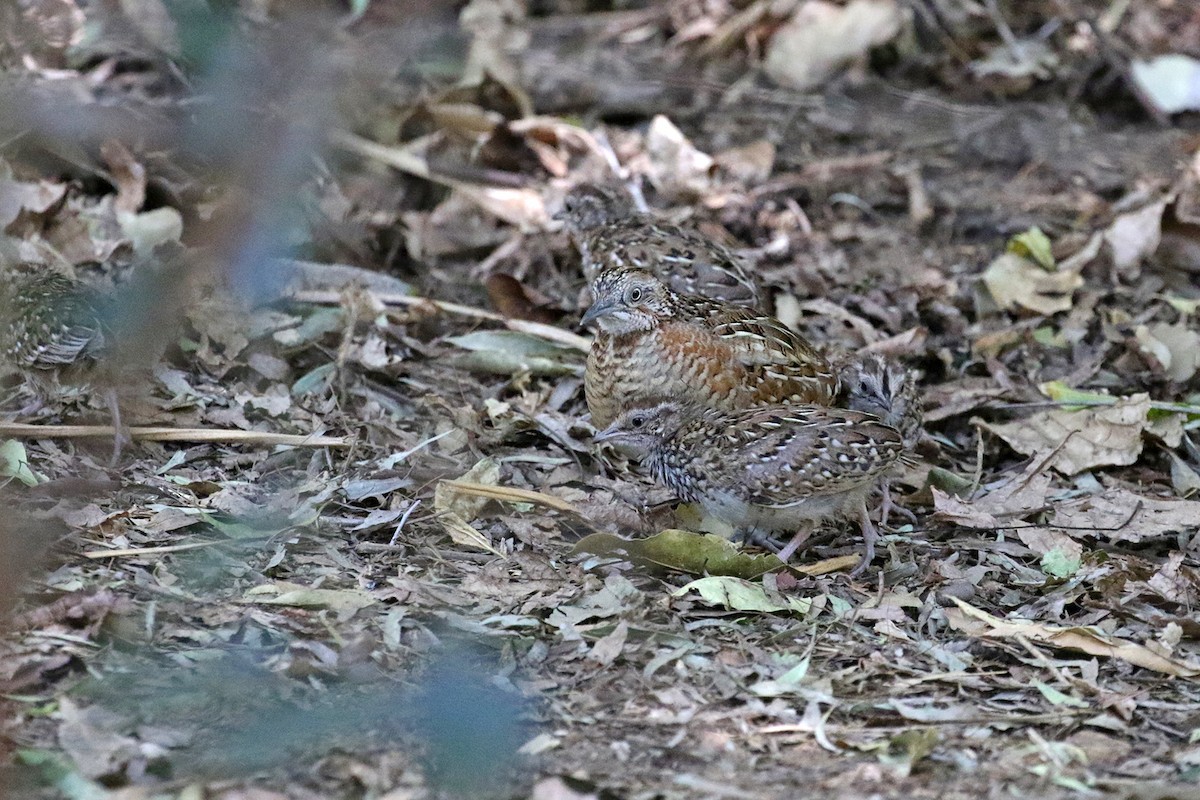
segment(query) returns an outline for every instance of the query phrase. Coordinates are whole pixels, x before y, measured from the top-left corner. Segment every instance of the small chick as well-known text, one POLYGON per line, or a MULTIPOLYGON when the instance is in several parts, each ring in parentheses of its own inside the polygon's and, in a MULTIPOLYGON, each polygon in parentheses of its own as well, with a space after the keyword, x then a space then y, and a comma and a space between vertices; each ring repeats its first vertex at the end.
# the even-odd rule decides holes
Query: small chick
POLYGON ((589 353, 585 377, 585 393, 594 426, 608 426, 622 410, 671 400, 730 411, 763 404, 794 402, 829 404, 838 392, 838 380, 833 368, 808 342, 774 318, 743 307, 702 297, 678 294, 656 276, 642 269, 624 268, 602 271, 593 285, 594 303, 583 316, 583 324, 595 323, 599 329, 589 353))
POLYGON ((695 230, 665 222, 636 211, 630 198, 619 195, 613 188, 586 183, 574 188, 565 199, 562 212, 558 215, 572 235, 581 254, 585 279, 591 284, 602 271, 617 268, 639 268, 652 272, 677 293, 688 295, 701 295, 733 304, 757 308, 762 307, 763 293, 744 262, 727 248, 695 230))
POLYGON ((647 465, 656 479, 686 501, 699 503, 711 514, 746 532, 792 530, 797 533, 778 555, 785 562, 806 539, 816 523, 841 514, 856 515, 864 538, 864 557, 851 575, 860 574, 873 559, 877 531, 867 512, 865 498, 902 456, 903 442, 899 432, 869 414, 810 405, 773 406, 729 412, 714 410, 695 412, 676 402, 665 402, 650 408, 629 409, 594 439, 599 442, 612 442, 647 465))
MULTIPOLYGON (((906 457, 913 452, 922 435, 923 412, 920 393, 915 373, 877 353, 867 352, 842 358, 837 365, 841 388, 839 403, 850 409, 872 414, 899 431, 903 439, 906 457)), ((883 498, 881 509, 881 523, 886 525, 893 506, 889 478, 881 482, 883 498)))

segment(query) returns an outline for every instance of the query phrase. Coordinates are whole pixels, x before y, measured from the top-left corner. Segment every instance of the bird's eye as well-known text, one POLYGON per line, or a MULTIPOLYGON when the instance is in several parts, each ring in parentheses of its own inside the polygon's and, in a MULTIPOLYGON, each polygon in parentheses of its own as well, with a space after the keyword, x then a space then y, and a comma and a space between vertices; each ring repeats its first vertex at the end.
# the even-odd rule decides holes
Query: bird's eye
POLYGON ((629 302, 634 303, 640 302, 643 297, 643 289, 634 287, 628 292, 628 298, 629 302))
POLYGON ((643 415, 635 415, 630 418, 630 426, 633 428, 642 428, 648 419, 643 415))

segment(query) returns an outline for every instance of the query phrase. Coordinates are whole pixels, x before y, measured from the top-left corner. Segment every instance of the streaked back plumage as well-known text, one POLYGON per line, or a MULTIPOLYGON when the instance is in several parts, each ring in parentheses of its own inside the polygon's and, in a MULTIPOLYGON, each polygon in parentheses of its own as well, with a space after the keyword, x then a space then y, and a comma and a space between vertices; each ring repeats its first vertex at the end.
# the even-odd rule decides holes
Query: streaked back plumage
POLYGON ((714 299, 755 308, 762 307, 763 293, 746 264, 728 248, 692 229, 670 223, 636 211, 630 198, 607 186, 587 183, 575 187, 566 197, 560 218, 571 233, 582 256, 584 276, 590 285, 607 269, 634 268, 650 271, 679 294, 707 296, 714 299))

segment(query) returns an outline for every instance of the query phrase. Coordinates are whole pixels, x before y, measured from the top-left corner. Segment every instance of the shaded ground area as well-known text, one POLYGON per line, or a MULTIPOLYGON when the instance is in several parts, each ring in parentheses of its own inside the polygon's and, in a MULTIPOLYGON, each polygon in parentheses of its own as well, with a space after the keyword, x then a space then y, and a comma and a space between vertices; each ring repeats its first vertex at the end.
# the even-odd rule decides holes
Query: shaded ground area
MULTIPOLYGON (((1130 65, 1164 52, 1196 57, 1200 15, 1186 5, 1131 1, 1098 14, 1087 4, 874 3, 847 35, 839 6, 667 2, 630 8, 475 1, 467 7, 418 2, 298 14, 250 5, 213 18, 172 7, 33 3, 5 11, 0 258, 48 262, 126 299, 118 325, 145 361, 119 381, 127 422, 189 431, 177 442, 145 430, 111 469, 110 440, 4 428, 5 517, 0 526, 2 785, 10 797, 407 798, 446 796, 589 798, 1200 796, 1197 644, 1200 369, 1200 182, 1195 113, 1163 111, 1130 65), (896 491, 917 519, 884 533, 875 567, 855 582, 845 575, 861 543, 852 527, 827 524, 790 568, 729 554, 723 541, 671 530, 700 527, 635 468, 593 447, 581 386, 587 338, 575 329, 585 296, 577 251, 551 216, 572 184, 615 176, 657 211, 738 247, 770 287, 777 316, 823 347, 876 349, 920 369, 928 433, 896 491), (804 87, 814 43, 780 44, 814 31, 851 49, 804 87), (276 444, 274 434, 335 436, 333 443, 276 444)), ((43 410, 17 415, 30 396, 20 374, 7 378, 7 417, 42 424, 105 422, 96 386, 55 394, 43 410)))

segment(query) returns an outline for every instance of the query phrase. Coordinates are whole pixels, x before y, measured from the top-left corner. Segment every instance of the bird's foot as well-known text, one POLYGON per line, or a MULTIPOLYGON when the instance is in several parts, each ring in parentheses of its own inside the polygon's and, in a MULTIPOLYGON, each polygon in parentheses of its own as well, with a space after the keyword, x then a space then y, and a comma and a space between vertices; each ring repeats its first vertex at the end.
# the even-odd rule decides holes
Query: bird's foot
POLYGON ((917 517, 913 512, 901 506, 895 504, 890 491, 890 487, 888 483, 884 483, 882 487, 882 501, 880 505, 880 527, 887 527, 892 510, 906 519, 909 523, 914 524, 917 522, 917 517))
POLYGON ((118 465, 124 446, 132 443, 133 440, 127 428, 119 427, 115 429, 113 451, 109 461, 109 467, 115 467, 118 465))
POLYGON ((856 578, 864 572, 873 560, 875 555, 875 543, 878 537, 878 532, 871 519, 864 503, 861 503, 859 513, 864 541, 864 547, 863 556, 859 563, 848 575, 852 578, 856 578))
POLYGON ((113 452, 108 466, 114 467, 118 464, 124 445, 132 443, 132 437, 130 431, 122 422, 118 397, 115 389, 109 389, 106 393, 106 403, 110 411, 114 433, 113 452))
POLYGON ((798 530, 784 548, 778 550, 777 555, 781 561, 786 563, 795 552, 807 541, 814 529, 814 525, 805 525, 798 530))

